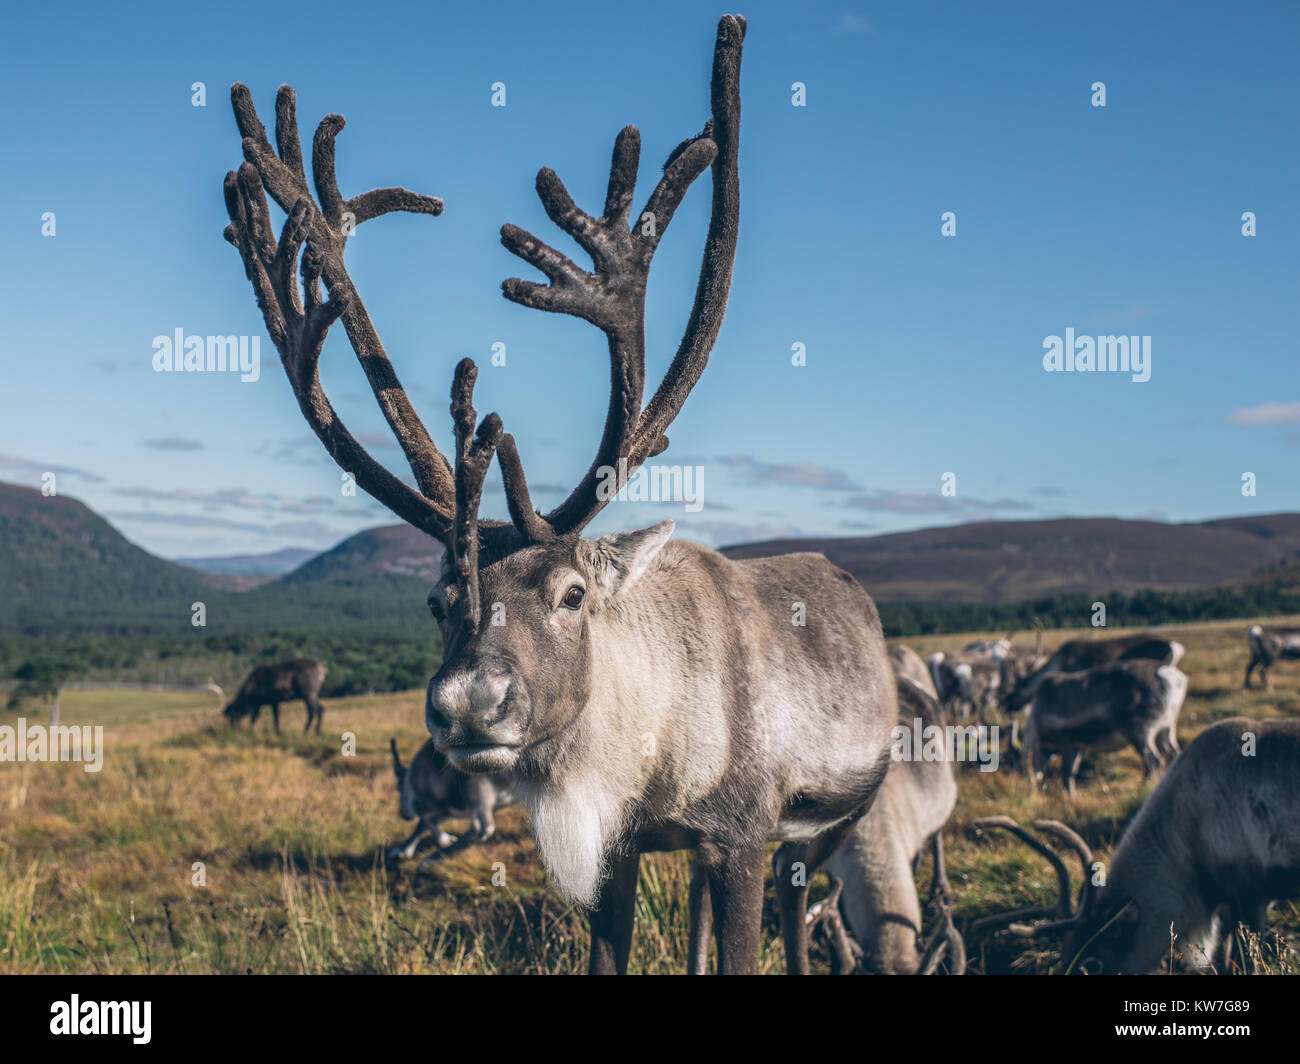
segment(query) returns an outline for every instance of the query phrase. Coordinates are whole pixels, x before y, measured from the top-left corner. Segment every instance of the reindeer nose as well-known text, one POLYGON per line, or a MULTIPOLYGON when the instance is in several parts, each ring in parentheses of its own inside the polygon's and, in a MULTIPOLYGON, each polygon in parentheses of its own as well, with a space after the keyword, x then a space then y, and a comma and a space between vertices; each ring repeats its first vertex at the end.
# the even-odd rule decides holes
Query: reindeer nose
POLYGON ((430 681, 426 703, 426 725, 431 734, 463 733, 467 737, 487 732, 501 717, 503 704, 510 689, 511 677, 507 673, 479 670, 462 670, 444 676, 440 673, 430 681))

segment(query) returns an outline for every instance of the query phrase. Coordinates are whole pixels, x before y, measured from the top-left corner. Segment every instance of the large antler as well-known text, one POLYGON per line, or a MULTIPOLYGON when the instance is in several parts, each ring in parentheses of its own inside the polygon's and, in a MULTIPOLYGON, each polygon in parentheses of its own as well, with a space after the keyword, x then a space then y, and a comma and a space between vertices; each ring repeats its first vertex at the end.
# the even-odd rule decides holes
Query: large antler
POLYGON ((746 21, 741 16, 724 16, 718 25, 712 77, 711 116, 702 133, 683 142, 669 156, 661 178, 634 224, 628 218, 638 168, 639 133, 629 125, 616 138, 604 211, 598 219, 578 209, 554 172, 542 169, 536 187, 549 216, 592 257, 594 272, 583 271, 565 256, 514 225, 502 227, 502 243, 550 278, 547 286, 514 278, 502 283, 505 297, 528 306, 576 315, 602 328, 609 340, 612 388, 605 430, 595 459, 579 486, 545 518, 533 509, 517 448, 494 413, 476 427, 472 402, 476 368, 467 358, 458 365, 451 395, 456 439, 455 468, 438 450, 411 406, 342 261, 346 241, 357 224, 393 211, 440 215, 443 201, 399 188, 377 189, 343 201, 335 179, 334 140, 345 124, 341 115, 325 116, 313 141, 314 200, 307 186, 291 88, 281 86, 276 104, 276 151, 272 149, 245 85, 231 88, 246 163, 225 177, 225 196, 231 223, 223 235, 238 248, 267 325, 304 415, 337 463, 366 491, 413 525, 442 540, 452 551, 469 629, 479 624, 478 560, 481 546, 496 556, 525 543, 545 542, 583 528, 642 463, 668 446, 664 433, 704 369, 725 311, 736 244, 738 213, 739 68, 746 21), (680 347, 659 389, 644 411, 644 300, 650 261, 689 185, 712 163, 713 208, 694 305, 680 347), (417 493, 372 458, 345 427, 322 391, 318 365, 327 330, 339 318, 419 486, 417 493), (480 521, 477 514, 485 476, 495 454, 501 467, 511 522, 480 521), (272 231, 266 191, 288 215, 278 242, 272 231), (613 469, 612 490, 604 490, 604 468, 613 469))
POLYGON ((603 214, 596 218, 577 207, 559 177, 547 167, 538 172, 535 189, 549 217, 592 258, 593 272, 584 271, 563 254, 517 226, 506 224, 501 231, 502 245, 546 275, 548 285, 510 277, 502 286, 505 297, 524 306, 577 316, 599 327, 607 335, 611 365, 611 396, 601 442, 586 475, 563 503, 544 517, 533 511, 512 437, 502 436, 499 447, 512 519, 534 541, 584 528, 647 458, 667 448, 665 432, 704 369, 725 312, 737 239, 739 194, 737 160, 740 112, 739 70, 746 23, 742 16, 724 16, 718 24, 712 76, 711 117, 701 133, 684 141, 668 156, 663 174, 638 217, 628 225, 641 141, 635 126, 624 127, 615 140, 603 214), (690 185, 711 163, 714 172, 712 213, 693 308, 679 349, 654 397, 642 411, 645 376, 645 296, 649 268, 657 246, 690 185))
POLYGON ((277 154, 273 151, 246 86, 235 83, 230 94, 246 162, 225 178, 225 198, 231 222, 223 234, 240 252, 270 336, 278 351, 304 416, 339 466, 352 474, 363 489, 413 525, 448 543, 454 520, 455 489, 452 469, 413 410, 342 261, 345 244, 357 224, 394 211, 439 215, 443 210, 442 200, 397 188, 374 189, 345 201, 337 189, 334 140, 346 122, 340 114, 327 115, 318 126, 313 143, 312 161, 316 200, 308 187, 296 120, 294 90, 280 87, 276 103, 277 154), (385 417, 402 447, 420 490, 418 494, 371 457, 346 428, 324 394, 319 377, 319 359, 328 327, 340 318, 385 417), (272 230, 266 191, 288 216, 278 242, 272 230), (322 279, 329 297, 321 301, 322 279))
POLYGON ((1053 820, 1035 820, 1032 827, 1060 842, 1075 854, 1081 866, 1083 879, 1077 908, 1071 908, 1069 872, 1057 853, 1006 815, 976 820, 976 827, 982 830, 994 828, 1009 832, 1048 860, 1058 879, 1058 899, 1054 905, 1032 907, 986 916, 970 924, 971 932, 994 930, 1006 927, 1013 933, 1023 937, 1032 937, 1067 930, 1080 924, 1087 915, 1092 894, 1092 853, 1082 838, 1063 823, 1053 820), (1057 917, 1045 923, 1029 924, 1022 921, 1045 917, 1057 917))

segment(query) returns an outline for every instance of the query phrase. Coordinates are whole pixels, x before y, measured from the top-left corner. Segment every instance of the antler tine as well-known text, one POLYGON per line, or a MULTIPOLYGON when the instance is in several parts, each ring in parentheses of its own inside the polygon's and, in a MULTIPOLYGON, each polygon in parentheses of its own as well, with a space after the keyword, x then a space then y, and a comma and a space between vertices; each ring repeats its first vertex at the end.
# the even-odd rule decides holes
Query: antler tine
POLYGON ((226 199, 231 222, 223 235, 239 249, 271 337, 280 354, 304 415, 335 461, 354 476, 361 487, 409 523, 446 542, 454 525, 455 483, 451 464, 437 449, 411 405, 342 261, 346 240, 359 222, 395 211, 439 215, 443 210, 442 200, 397 188, 374 189, 345 202, 338 192, 334 168, 334 140, 345 123, 340 115, 329 115, 319 124, 313 144, 313 169, 319 205, 307 185, 296 121, 294 90, 282 85, 276 99, 276 139, 279 155, 273 150, 246 85, 235 84, 230 93, 246 162, 226 178, 226 199), (327 329, 339 317, 389 425, 400 443, 420 490, 416 493, 372 458, 343 425, 321 389, 318 364, 327 329), (279 244, 272 235, 266 192, 288 215, 279 244), (322 301, 319 287, 323 279, 329 299, 322 301), (301 294, 295 275, 301 272, 301 294))
POLYGON ((1080 835, 1063 823, 1055 820, 1040 819, 1033 822, 1035 828, 1054 837, 1075 854, 1079 860, 1082 877, 1081 893, 1078 909, 1082 910, 1086 908, 1092 893, 1093 854, 1090 848, 1080 835))
POLYGON ((636 439, 636 454, 650 456, 662 449, 659 442, 703 372, 719 331, 727 304, 738 234, 739 186, 737 162, 740 119, 739 74, 746 23, 743 16, 723 16, 718 25, 711 85, 711 120, 701 135, 712 140, 717 148, 713 164, 713 198, 711 218, 695 299, 688 325, 677 352, 659 388, 641 416, 636 439))
MULTIPOLYGON (((611 363, 611 395, 601 442, 587 472, 566 500, 540 520, 556 535, 568 534, 586 526, 646 458, 667 447, 663 433, 701 373, 719 329, 729 288, 738 216, 737 146, 739 113, 739 62, 745 26, 743 18, 727 16, 719 22, 714 59, 711 119, 701 134, 683 141, 668 157, 663 174, 631 229, 628 220, 639 160, 640 136, 634 126, 625 127, 615 140, 603 214, 596 218, 578 208, 559 177, 547 167, 539 172, 535 186, 550 219, 591 256, 594 272, 585 272, 562 253, 513 224, 501 229, 502 245, 547 276, 548 285, 509 277, 501 287, 506 298, 521 305, 581 317, 607 334, 611 363), (691 184, 712 163, 714 174, 713 215, 691 319, 675 359, 649 408, 642 412, 645 370, 645 292, 651 260, 668 225, 691 184), (715 132, 726 144, 715 143, 715 132)), ((516 468, 506 478, 520 484, 523 470, 516 468)))
POLYGON ((474 428, 476 415, 472 402, 477 370, 474 361, 465 357, 456 367, 452 389, 451 412, 455 426, 456 444, 455 484, 456 488, 456 509, 452 547, 457 578, 463 600, 462 612, 470 633, 477 631, 481 615, 478 576, 479 529, 478 512, 484 481, 502 435, 501 419, 494 413, 485 417, 475 433, 474 428))
POLYGON ((1046 859, 1052 866, 1058 880, 1058 901, 1053 907, 1034 907, 982 918, 971 925, 971 929, 985 928, 1025 918, 1052 915, 1069 917, 1070 913, 1070 881, 1068 871, 1057 853, 1008 816, 996 816, 978 819, 974 825, 981 830, 996 828, 1012 834, 1046 859))

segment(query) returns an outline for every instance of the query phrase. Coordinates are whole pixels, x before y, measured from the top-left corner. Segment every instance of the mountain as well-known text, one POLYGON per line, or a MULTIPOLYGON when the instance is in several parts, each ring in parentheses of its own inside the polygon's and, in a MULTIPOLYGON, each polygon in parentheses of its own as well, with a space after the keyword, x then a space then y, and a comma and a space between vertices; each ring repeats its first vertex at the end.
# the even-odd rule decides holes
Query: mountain
POLYGON ((860 538, 786 539, 728 547, 722 552, 733 558, 750 558, 797 551, 818 551, 855 576, 879 601, 980 602, 1014 602, 1067 593, 1104 594, 1112 591, 1201 589, 1244 579, 1262 568, 1300 556, 1300 514, 1277 514, 1180 524, 1110 518, 1075 518, 1043 521, 985 522, 860 538))
POLYGON ((258 577, 273 577, 286 574, 317 555, 317 551, 309 548, 285 548, 270 553, 209 557, 171 559, 177 564, 208 573, 258 577))
POLYGON ((79 501, 64 496, 45 496, 36 490, 0 482, 0 627, 12 628, 58 620, 118 630, 123 624, 188 622, 192 602, 202 600, 215 589, 204 574, 161 559, 127 541, 115 528, 79 501))
POLYGON ((233 632, 259 629, 316 627, 367 622, 429 622, 426 605, 429 565, 436 571, 436 553, 430 559, 427 538, 409 528, 372 530, 349 538, 331 551, 313 558, 293 573, 249 589, 247 575, 204 572, 156 557, 132 543, 80 501, 62 496, 47 497, 30 488, 0 483, 0 631, 52 634, 198 633, 192 621, 194 603, 204 603, 207 632, 233 632))
MULTIPOLYGON (((425 597, 438 572, 443 547, 436 541, 404 524, 361 531, 281 576, 205 572, 156 557, 133 544, 82 503, 66 497, 46 497, 29 488, 0 484, 0 632, 25 631, 33 634, 192 633, 192 605, 204 602, 208 633, 355 627, 368 622, 428 625, 425 597), (247 580, 266 581, 249 589, 247 580)), ((820 551, 855 575, 880 602, 916 612, 911 604, 931 603, 931 613, 964 609, 951 623, 968 623, 971 606, 1033 602, 1052 596, 1148 590, 1186 592, 1225 587, 1222 608, 1260 611, 1284 593, 1293 595, 1300 586, 1300 513, 1173 524, 1105 518, 968 524, 864 538, 791 539, 730 547, 724 552, 737 559, 804 550, 820 551)), ((267 566, 290 560, 291 551, 253 558, 267 566)))
POLYGON ((437 579, 443 547, 440 542, 408 525, 402 524, 368 529, 349 537, 333 548, 312 558, 285 577, 285 584, 297 584, 337 578, 344 575, 380 573, 404 577, 415 577, 428 584, 437 579))

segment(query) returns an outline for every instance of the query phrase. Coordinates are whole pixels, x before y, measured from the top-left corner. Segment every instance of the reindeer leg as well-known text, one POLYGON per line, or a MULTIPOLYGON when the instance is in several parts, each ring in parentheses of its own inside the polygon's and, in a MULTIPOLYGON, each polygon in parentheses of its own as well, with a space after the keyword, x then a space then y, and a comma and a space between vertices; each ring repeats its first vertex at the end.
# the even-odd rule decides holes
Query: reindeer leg
POLYGON ((1138 751, 1142 761, 1143 780, 1149 779, 1160 772, 1163 766, 1163 761, 1149 740, 1138 746, 1138 751))
POLYGON ((1074 798, 1076 793, 1076 778, 1083 759, 1081 751, 1068 750, 1061 753, 1063 777, 1063 782, 1070 798, 1074 798))
POLYGON ((280 728, 279 724, 280 718, 280 708, 278 703, 272 702, 271 707, 275 735, 280 735, 280 728))
POLYGON ((413 857, 418 848, 419 842, 430 829, 422 817, 417 822, 415 829, 409 838, 402 843, 396 844, 390 848, 387 855, 389 860, 409 859, 413 857))
POLYGON ((1173 727, 1169 727, 1161 731, 1156 737, 1156 744, 1163 759, 1166 767, 1181 753, 1173 727))
POLYGON ((470 834, 472 841, 481 843, 489 839, 495 832, 494 816, 490 806, 481 805, 472 812, 470 834))
POLYGON ((323 704, 313 698, 313 706, 315 714, 315 731, 318 737, 321 733, 321 726, 323 718, 323 704))
POLYGON ((708 874, 714 920, 719 974, 756 974, 760 939, 764 882, 764 846, 762 840, 748 840, 732 848, 708 874))
POLYGON ((932 880, 929 893, 928 904, 933 904, 937 896, 947 898, 951 896, 951 890, 945 866, 942 829, 933 835, 931 841, 933 860, 932 880))
POLYGON ((823 861, 832 854, 859 819, 854 817, 833 827, 807 842, 785 842, 773 857, 773 871, 780 911, 788 974, 809 974, 809 931, 806 917, 808 896, 811 878, 823 861))
POLYGON ((697 860, 692 859, 689 893, 690 927, 688 951, 688 974, 701 975, 706 974, 709 948, 709 940, 712 933, 712 912, 708 876, 697 860))
POLYGON ((635 901, 639 869, 639 853, 619 854, 610 857, 610 874, 602 885, 597 903, 590 915, 591 943, 589 974, 626 974, 634 925, 635 901))

